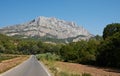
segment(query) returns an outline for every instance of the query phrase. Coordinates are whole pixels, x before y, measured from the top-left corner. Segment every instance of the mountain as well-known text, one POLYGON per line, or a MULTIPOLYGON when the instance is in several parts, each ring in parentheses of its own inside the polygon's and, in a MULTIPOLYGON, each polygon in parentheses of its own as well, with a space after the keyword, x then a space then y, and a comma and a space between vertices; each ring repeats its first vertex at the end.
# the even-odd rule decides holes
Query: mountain
POLYGON ((9 36, 13 36, 25 38, 40 38, 44 39, 47 38, 56 39, 60 39, 68 41, 68 40, 75 41, 75 42, 80 40, 82 39, 86 40, 92 37, 93 35, 90 34, 87 30, 82 27, 77 25, 76 23, 72 22, 70 22, 62 20, 52 17, 51 18, 47 17, 39 16, 41 17, 37 17, 37 18, 32 20, 29 22, 28 22, 21 24, 14 25, 2 28, 1 30, 0 28, 0 33, 5 34, 9 36))

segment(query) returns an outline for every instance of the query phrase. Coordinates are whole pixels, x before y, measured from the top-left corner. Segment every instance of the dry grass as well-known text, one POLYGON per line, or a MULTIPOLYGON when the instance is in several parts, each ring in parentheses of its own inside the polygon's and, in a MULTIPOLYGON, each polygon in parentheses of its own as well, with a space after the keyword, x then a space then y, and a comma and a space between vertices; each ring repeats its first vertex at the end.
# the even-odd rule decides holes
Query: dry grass
POLYGON ((120 76, 120 70, 116 70, 101 68, 99 68, 91 66, 79 64, 72 63, 62 62, 56 62, 55 65, 57 69, 58 67, 59 71, 64 71, 75 74, 88 73, 92 75, 93 76, 120 76))
POLYGON ((26 58, 27 60, 29 56, 20 56, 12 59, 6 60, 5 60, 0 63, 0 73, 2 73, 8 70, 13 67, 14 67, 19 64, 26 60, 26 58))
POLYGON ((120 76, 120 70, 115 70, 108 68, 102 68, 93 66, 85 65, 74 63, 63 62, 54 60, 55 59, 50 60, 52 59, 48 59, 51 57, 47 58, 45 57, 47 56, 39 57, 42 59, 40 59, 48 68, 51 73, 52 76, 120 76), (88 75, 83 75, 85 74, 90 74, 88 75))

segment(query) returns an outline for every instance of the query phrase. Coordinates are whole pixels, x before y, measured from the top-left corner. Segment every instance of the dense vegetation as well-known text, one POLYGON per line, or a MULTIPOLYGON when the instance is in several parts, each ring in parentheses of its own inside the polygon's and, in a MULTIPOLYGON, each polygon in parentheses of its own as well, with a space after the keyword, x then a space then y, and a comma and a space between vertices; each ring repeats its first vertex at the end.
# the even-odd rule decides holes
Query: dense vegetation
POLYGON ((120 24, 118 23, 114 23, 112 24, 108 24, 104 29, 103 34, 103 38, 106 39, 111 36, 112 36, 116 33, 120 33, 120 24))
POLYGON ((60 54, 63 60, 65 61, 74 62, 88 64, 92 64, 101 66, 112 67, 120 68, 120 57, 119 59, 120 55, 120 24, 118 23, 112 23, 114 24, 109 24, 104 28, 103 35, 103 40, 101 37, 97 36, 93 39, 91 39, 88 41, 80 41, 75 43, 71 43, 63 46, 60 50, 60 54))
POLYGON ((114 23, 112 24, 108 24, 104 29, 103 33, 103 37, 99 36, 98 35, 93 38, 92 38, 88 41, 84 41, 84 40, 77 42, 72 42, 68 44, 58 44, 44 43, 39 40, 27 39, 17 39, 0 34, 0 53, 4 53, 21 54, 34 54, 49 53, 54 54, 60 56, 61 59, 59 60, 70 62, 80 63, 87 64, 91 64, 95 65, 96 64, 102 66, 115 67, 120 68, 120 57, 119 59, 120 53, 120 24, 118 23, 114 23))
POLYGON ((59 50, 60 46, 59 48, 59 44, 57 45, 49 43, 44 43, 39 40, 25 39, 17 39, 10 37, 0 34, 0 53, 13 54, 36 54, 41 53, 52 52, 50 53, 54 52, 58 52, 56 51, 59 50))
POLYGON ((97 63, 98 64, 102 66, 115 67, 120 68, 120 24, 118 23, 114 23, 112 24, 108 24, 104 30, 103 33, 104 42, 103 40, 98 48, 97 61, 96 59, 97 63))
POLYGON ((92 39, 88 41, 81 41, 73 43, 68 44, 63 46, 60 50, 60 54, 63 60, 66 61, 73 62, 82 63, 87 64, 85 63, 89 64, 87 63, 92 64, 94 63, 96 59, 97 47, 98 47, 100 43, 101 42, 94 39, 92 39))
POLYGON ((17 41, 18 40, 16 40, 11 37, 10 37, 0 34, 0 53, 6 53, 10 54, 19 53, 16 51, 17 49, 16 45, 17 41))

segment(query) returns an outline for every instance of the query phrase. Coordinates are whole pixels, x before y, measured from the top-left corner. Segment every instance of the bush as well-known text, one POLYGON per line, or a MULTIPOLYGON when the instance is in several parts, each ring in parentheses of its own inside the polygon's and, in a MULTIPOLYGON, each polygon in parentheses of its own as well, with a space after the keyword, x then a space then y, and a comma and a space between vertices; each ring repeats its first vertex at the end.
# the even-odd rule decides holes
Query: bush
POLYGON ((60 57, 58 55, 49 53, 44 53, 46 54, 37 54, 36 56, 38 60, 45 60, 43 59, 53 61, 60 60, 60 57))

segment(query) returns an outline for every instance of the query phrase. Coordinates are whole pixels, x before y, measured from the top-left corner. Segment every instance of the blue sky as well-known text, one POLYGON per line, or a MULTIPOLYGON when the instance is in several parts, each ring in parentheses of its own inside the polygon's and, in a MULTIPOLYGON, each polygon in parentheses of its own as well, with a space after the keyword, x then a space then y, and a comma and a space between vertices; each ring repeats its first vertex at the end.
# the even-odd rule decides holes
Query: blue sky
POLYGON ((106 25, 112 23, 120 23, 120 0, 0 0, 0 27, 8 26, 10 25, 22 23, 29 21, 39 16, 54 17, 68 21, 72 21, 77 23, 78 25, 82 26, 86 29, 91 33, 95 35, 97 34, 102 35, 103 30, 106 25))

